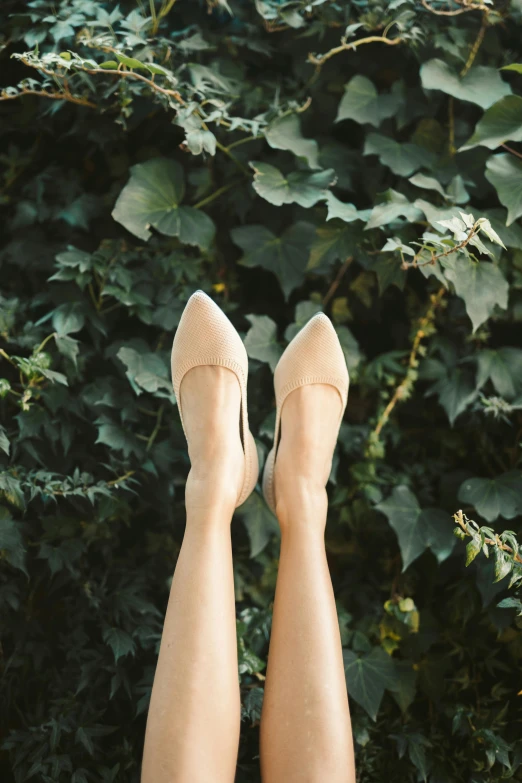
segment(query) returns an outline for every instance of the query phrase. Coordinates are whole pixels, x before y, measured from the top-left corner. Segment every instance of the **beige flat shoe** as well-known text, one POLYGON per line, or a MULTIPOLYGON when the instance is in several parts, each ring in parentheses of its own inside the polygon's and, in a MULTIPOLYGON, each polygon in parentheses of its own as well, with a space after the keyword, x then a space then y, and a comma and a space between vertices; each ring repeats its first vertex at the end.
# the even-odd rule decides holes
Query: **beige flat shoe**
POLYGON ((183 428, 186 435, 181 406, 180 386, 184 376, 192 368, 203 365, 223 366, 233 371, 238 379, 241 391, 240 430, 245 459, 245 469, 243 485, 235 507, 242 504, 252 492, 257 482, 259 469, 256 445, 248 426, 247 395, 248 358, 242 340, 230 321, 220 308, 203 291, 196 291, 188 300, 175 335, 172 349, 171 362, 173 386, 183 428))
POLYGON ((339 420, 339 428, 347 404, 349 377, 345 359, 338 337, 329 318, 322 313, 318 313, 305 325, 289 344, 282 355, 275 369, 274 382, 276 401, 276 420, 274 436, 274 445, 266 460, 263 476, 263 493, 268 504, 275 515, 275 504, 274 469, 280 434, 282 409, 286 399, 291 392, 301 386, 312 384, 328 384, 336 388, 341 398, 342 408, 339 420))

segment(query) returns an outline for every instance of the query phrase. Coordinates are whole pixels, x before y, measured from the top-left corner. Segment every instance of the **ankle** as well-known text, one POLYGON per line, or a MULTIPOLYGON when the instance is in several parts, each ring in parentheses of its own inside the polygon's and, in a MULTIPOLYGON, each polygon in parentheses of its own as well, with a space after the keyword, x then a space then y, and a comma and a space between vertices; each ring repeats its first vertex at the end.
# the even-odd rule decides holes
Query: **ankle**
POLYGON ((293 475, 290 480, 278 483, 276 478, 276 513, 282 534, 290 530, 295 531, 312 532, 324 536, 328 503, 327 493, 325 487, 305 476, 293 475))
POLYGON ((242 477, 237 467, 224 462, 220 464, 200 462, 192 466, 187 479, 185 493, 187 512, 214 511, 219 515, 233 513, 236 505, 242 483, 242 477))

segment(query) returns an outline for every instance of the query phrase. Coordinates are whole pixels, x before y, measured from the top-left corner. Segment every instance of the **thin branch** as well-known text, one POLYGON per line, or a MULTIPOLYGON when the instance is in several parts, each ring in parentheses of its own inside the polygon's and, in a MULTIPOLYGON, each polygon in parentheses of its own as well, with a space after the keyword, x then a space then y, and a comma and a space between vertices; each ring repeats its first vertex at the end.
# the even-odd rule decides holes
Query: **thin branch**
POLYGON ((489 23, 489 14, 484 11, 482 23, 475 41, 472 47, 464 68, 460 71, 460 77, 463 78, 468 72, 473 64, 484 39, 485 34, 489 23))
POLYGON ((371 43, 383 43, 390 46, 393 46, 401 43, 403 39, 399 37, 391 39, 384 36, 369 36, 349 43, 346 38, 342 38, 340 45, 321 55, 309 54, 307 59, 310 63, 315 65, 319 68, 328 60, 332 57, 344 51, 349 51, 354 50, 361 45, 371 43))
POLYGON ((96 109, 99 106, 87 99, 75 96, 69 92, 57 93, 59 92, 53 93, 45 90, 23 89, 19 92, 14 94, 8 94, 4 91, 0 93, 0 101, 4 101, 16 99, 28 95, 34 95, 39 97, 43 97, 54 100, 61 100, 96 109))
POLYGON ((507 145, 506 144, 502 144, 499 146, 501 146, 507 150, 507 151, 516 156, 522 159, 522 154, 513 149, 507 145))
POLYGON ((205 198, 193 205, 194 208, 199 209, 211 202, 230 189, 240 183, 237 179, 221 187, 211 194, 205 198))
POLYGON ((394 408, 399 401, 404 398, 411 386, 411 371, 415 369, 418 364, 417 356, 423 339, 427 336, 435 317, 436 311, 440 304, 446 292, 446 288, 443 285, 436 294, 431 296, 429 306, 424 316, 419 319, 418 326, 413 342, 408 361, 406 377, 403 380, 396 388, 394 393, 383 412, 382 412, 374 429, 368 438, 368 442, 377 442, 381 432, 388 420, 394 408))
POLYGON ((417 259, 420 254, 416 254, 411 262, 407 262, 403 257, 401 268, 405 270, 412 267, 416 268, 429 265, 434 265, 436 261, 453 253, 457 252, 466 246, 471 240, 480 231, 480 225, 477 221, 472 227, 464 240, 457 245, 443 252, 436 254, 432 254, 429 260, 419 263, 417 259))
MULTIPOLYGON (((504 543, 498 538, 497 539, 485 538, 483 542, 496 547, 515 556, 513 557, 514 561, 522 564, 522 558, 518 553, 514 555, 514 550, 508 545, 504 543)), ((460 510, 452 516, 454 520, 466 534, 468 536, 472 537, 472 535, 467 528, 462 510, 460 510)))
MULTIPOLYGON (((185 105, 185 102, 177 90, 167 89, 162 87, 152 80, 134 71, 121 68, 115 70, 99 68, 94 69, 84 68, 78 68, 79 71, 92 75, 96 75, 100 74, 116 76, 120 78, 130 78, 138 80, 148 85, 150 89, 166 96, 174 98, 180 105, 185 105)), ((46 68, 38 64, 32 63, 23 57, 19 60, 27 66, 46 74, 54 78, 64 79, 64 77, 51 70, 46 68)))
POLYGON ((325 309, 339 286, 342 279, 348 268, 354 259, 353 256, 349 256, 345 261, 340 268, 338 273, 335 279, 332 283, 325 296, 323 299, 322 304, 325 309))
POLYGON ((463 2, 461 8, 450 10, 444 10, 436 9, 426 0, 421 0, 422 6, 427 10, 436 15, 443 16, 455 16, 476 10, 480 10, 488 13, 491 9, 487 6, 481 3, 463 2))

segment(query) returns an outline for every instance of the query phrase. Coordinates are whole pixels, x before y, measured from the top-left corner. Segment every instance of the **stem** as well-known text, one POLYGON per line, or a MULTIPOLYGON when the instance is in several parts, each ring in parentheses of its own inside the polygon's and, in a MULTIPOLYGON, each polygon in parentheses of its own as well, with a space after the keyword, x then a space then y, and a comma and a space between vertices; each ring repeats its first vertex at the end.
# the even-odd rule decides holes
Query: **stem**
POLYGON ((150 436, 147 442, 146 451, 148 452, 152 446, 159 432, 161 424, 162 417, 165 409, 164 403, 158 410, 156 424, 153 431, 150 436))
POLYGON ((33 95, 41 97, 45 97, 54 100, 61 100, 68 101, 75 104, 89 107, 94 109, 98 108, 97 104, 92 102, 87 99, 75 96, 69 92, 59 93, 52 93, 45 90, 41 90, 27 89, 23 88, 20 92, 12 95, 9 95, 4 92, 0 92, 0 101, 4 101, 16 99, 28 95, 33 95))
POLYGON ((348 268, 354 259, 353 260, 353 256, 349 256, 344 262, 340 268, 338 273, 335 279, 332 283, 325 296, 322 303, 323 307, 326 307, 335 293, 340 284, 341 281, 348 268))
POLYGON ((344 38, 341 39, 341 45, 332 49, 324 54, 320 55, 309 54, 307 59, 309 63, 316 65, 319 69, 330 58, 344 51, 354 50, 361 45, 371 43, 383 43, 392 46, 399 44, 403 41, 401 38, 390 39, 383 35, 381 36, 369 36, 350 43, 344 38))
POLYGON ((522 154, 513 149, 507 145, 505 144, 501 144, 502 147, 512 154, 522 159, 522 154))
POLYGON ((223 193, 240 183, 236 180, 223 186, 205 198, 193 205, 194 208, 199 209, 211 202, 217 198, 223 193))
POLYGON ((481 26, 476 39, 470 51, 468 58, 464 67, 460 73, 460 77, 462 78, 466 75, 473 64, 483 41, 488 26, 489 16, 488 12, 484 12, 481 26))
MULTIPOLYGON (((222 145, 216 138, 216 147, 222 152, 229 157, 232 161, 246 176, 250 176, 250 172, 248 168, 243 164, 231 153, 229 148, 222 145)), ((204 122, 202 124, 205 130, 209 130, 204 122)))
POLYGON ((249 142, 260 138, 262 137, 258 136, 250 135, 252 136, 247 136, 240 139, 228 145, 227 148, 229 151, 238 146, 247 142, 249 142))
POLYGON ((455 135, 454 112, 454 98, 450 96, 448 104, 448 147, 450 155, 454 156, 456 152, 455 141, 455 135))
POLYGON ((32 351, 35 355, 41 352, 45 346, 50 340, 56 336, 56 335, 55 331, 45 338, 36 351, 32 351))
POLYGON ((421 0, 422 6, 430 12, 440 16, 455 16, 472 11, 477 10, 487 11, 490 9, 481 3, 477 4, 471 4, 465 7, 457 9, 451 10, 438 10, 434 8, 425 0, 421 0))
POLYGON ((417 329, 409 356, 406 375, 402 382, 397 386, 393 395, 388 404, 380 416, 375 428, 368 438, 368 442, 372 441, 377 441, 383 428, 387 422, 391 413, 396 405, 402 398, 408 386, 409 380, 409 376, 408 371, 412 370, 418 365, 417 356, 422 341, 427 335, 427 329, 434 321, 436 310, 439 306, 447 289, 443 285, 436 294, 431 297, 429 306, 424 316, 419 320, 417 329))
POLYGON ((134 475, 136 471, 135 470, 131 470, 129 471, 123 475, 117 478, 107 482, 107 486, 115 486, 134 475))

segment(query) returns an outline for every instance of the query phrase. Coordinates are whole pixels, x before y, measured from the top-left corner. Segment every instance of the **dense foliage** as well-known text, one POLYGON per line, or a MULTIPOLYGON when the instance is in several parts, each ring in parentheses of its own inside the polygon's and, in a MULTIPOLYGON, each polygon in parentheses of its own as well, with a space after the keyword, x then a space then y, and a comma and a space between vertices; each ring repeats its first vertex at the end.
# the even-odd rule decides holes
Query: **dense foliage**
MULTIPOLYGON (((274 420, 272 372, 285 343, 321 308, 334 320, 349 365, 352 386, 331 479, 327 548, 339 610, 361 783, 421 781, 432 783, 482 783, 522 778, 522 566, 518 552, 522 507, 522 223, 522 3, 518 0, 255 0, 120 0, 4 0, 1 7, 0 206, 2 217, 0 324, 0 679, 0 774, 3 781, 138 781, 145 718, 172 571, 183 534, 183 487, 189 464, 169 378, 169 346, 184 303, 197 287, 213 295, 243 335, 251 359, 250 414, 261 458, 269 449, 274 420)), ((237 781, 258 781, 258 724, 278 556, 277 524, 257 491, 233 521, 243 723, 237 781)))

